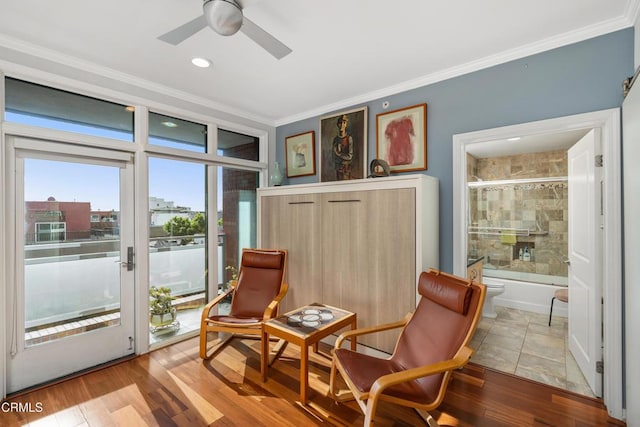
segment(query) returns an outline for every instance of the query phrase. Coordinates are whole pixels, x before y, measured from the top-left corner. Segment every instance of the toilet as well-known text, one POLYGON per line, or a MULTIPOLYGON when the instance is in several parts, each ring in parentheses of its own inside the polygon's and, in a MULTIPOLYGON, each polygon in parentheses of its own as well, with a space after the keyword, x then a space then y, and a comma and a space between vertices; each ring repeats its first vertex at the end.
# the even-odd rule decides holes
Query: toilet
POLYGON ((490 318, 496 318, 497 314, 495 311, 493 298, 503 293, 505 289, 503 283, 484 280, 483 282, 486 286, 487 290, 484 304, 483 309, 483 317, 490 318))

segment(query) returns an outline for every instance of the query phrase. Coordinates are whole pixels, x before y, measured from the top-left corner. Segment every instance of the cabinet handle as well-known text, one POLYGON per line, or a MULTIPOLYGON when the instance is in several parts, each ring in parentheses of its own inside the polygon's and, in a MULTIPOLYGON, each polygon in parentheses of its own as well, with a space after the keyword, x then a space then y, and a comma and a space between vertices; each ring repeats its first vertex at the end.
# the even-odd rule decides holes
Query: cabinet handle
POLYGON ((289 202, 287 203, 291 205, 304 204, 313 204, 316 202, 310 201, 300 201, 296 202, 289 202))
POLYGON ((345 200, 328 200, 329 203, 348 203, 359 202, 362 200, 356 199, 347 199, 345 200))

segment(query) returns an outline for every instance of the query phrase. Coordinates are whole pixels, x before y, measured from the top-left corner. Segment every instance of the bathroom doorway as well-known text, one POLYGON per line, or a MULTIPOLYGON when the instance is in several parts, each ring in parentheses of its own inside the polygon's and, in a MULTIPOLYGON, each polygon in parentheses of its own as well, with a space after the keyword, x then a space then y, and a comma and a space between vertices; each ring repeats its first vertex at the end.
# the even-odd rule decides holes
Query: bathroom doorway
MULTIPOLYGON (((602 246, 603 259, 600 264, 602 268, 602 277, 607 277, 607 281, 601 280, 604 299, 602 308, 603 352, 606 360, 602 380, 602 398, 614 414, 623 407, 620 386, 622 380, 621 321, 615 313, 619 312, 621 305, 621 255, 619 245, 621 235, 620 228, 620 151, 619 109, 614 109, 511 126, 458 135, 454 135, 453 142, 454 189, 454 274, 464 275, 466 270, 468 241, 468 217, 469 207, 468 188, 469 177, 467 158, 468 153, 486 150, 505 155, 513 155, 537 151, 551 151, 555 149, 565 149, 577 140, 569 139, 582 136, 593 129, 600 133, 603 157, 603 181, 596 183, 598 194, 603 193, 603 228, 604 232, 602 246), (563 148, 558 136, 570 137, 563 148), (545 148, 542 142, 536 142, 542 137, 550 145, 545 148)), ((547 312, 553 293, 541 299, 539 312, 547 312)), ((601 338, 594 335, 593 340, 601 338)), ((517 262, 519 254, 515 252, 517 262)))

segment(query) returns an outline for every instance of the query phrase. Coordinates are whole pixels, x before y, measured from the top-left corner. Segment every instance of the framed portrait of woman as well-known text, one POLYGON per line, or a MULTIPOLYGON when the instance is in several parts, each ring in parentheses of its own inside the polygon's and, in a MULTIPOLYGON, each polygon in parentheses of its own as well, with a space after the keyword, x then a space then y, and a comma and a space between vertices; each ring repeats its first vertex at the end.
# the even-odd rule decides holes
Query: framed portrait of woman
POLYGON ((319 166, 320 182, 339 181, 344 180, 361 179, 366 177, 367 163, 367 106, 362 108, 345 111, 320 118, 320 135, 319 166))

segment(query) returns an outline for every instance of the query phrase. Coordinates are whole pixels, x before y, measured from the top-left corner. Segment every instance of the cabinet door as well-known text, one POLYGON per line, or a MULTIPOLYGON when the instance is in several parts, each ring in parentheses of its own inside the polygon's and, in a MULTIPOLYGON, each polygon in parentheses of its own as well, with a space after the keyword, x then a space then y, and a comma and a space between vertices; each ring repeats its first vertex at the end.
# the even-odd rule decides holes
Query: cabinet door
POLYGON ((322 302, 321 243, 322 238, 320 222, 320 212, 321 208, 320 195, 309 194, 297 195, 267 196, 261 197, 261 246, 267 248, 288 249, 287 278, 289 290, 282 303, 280 309, 281 314, 299 307, 315 302, 322 302))
MULTIPOLYGON (((415 308, 415 247, 416 243, 415 228, 415 189, 394 189, 325 194, 323 202, 323 221, 324 303, 335 305, 357 313, 359 327, 366 327, 399 320, 415 308)), ((393 351, 399 330, 366 336, 360 342, 389 353, 393 351)))

